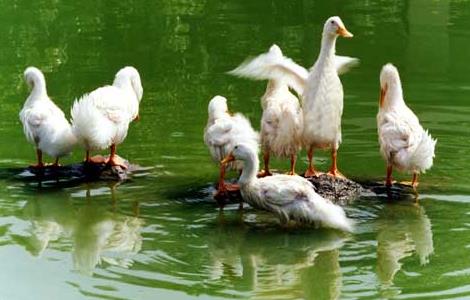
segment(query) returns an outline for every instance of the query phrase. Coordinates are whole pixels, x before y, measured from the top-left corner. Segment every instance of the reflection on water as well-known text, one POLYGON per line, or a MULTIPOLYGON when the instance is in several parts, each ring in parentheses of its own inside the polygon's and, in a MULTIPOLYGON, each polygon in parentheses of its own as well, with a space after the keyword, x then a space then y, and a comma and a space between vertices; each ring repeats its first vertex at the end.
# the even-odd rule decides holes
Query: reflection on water
MULTIPOLYGON (((69 196, 65 195, 63 199, 55 197, 50 199, 45 195, 38 196, 27 202, 24 208, 24 216, 31 221, 31 233, 28 250, 35 256, 41 256, 51 243, 62 239, 67 240, 66 244, 71 243, 71 249, 74 267, 80 273, 92 275, 96 266, 104 262, 108 264, 127 268, 133 264, 132 257, 140 251, 142 246, 142 237, 140 233, 143 222, 138 216, 125 216, 115 212, 110 212, 106 208, 96 204, 90 195, 91 191, 89 188, 84 199, 85 205, 78 207, 74 206, 69 196)), ((117 201, 114 195, 114 187, 110 188, 113 204, 117 201)))
POLYGON ((243 287, 255 299, 274 299, 311 298, 315 296, 324 295, 318 299, 335 299, 340 293, 342 284, 339 260, 339 250, 348 238, 341 234, 333 231, 280 232, 273 229, 255 229, 249 226, 237 226, 238 224, 224 224, 213 230, 208 238, 208 251, 210 256, 207 268, 211 282, 232 286, 236 291, 243 287))
POLYGON ((386 205, 379 217, 377 221, 377 274, 380 281, 385 288, 393 285, 395 275, 402 269, 403 259, 416 254, 419 258, 420 265, 424 266, 429 263, 429 258, 434 251, 433 238, 430 219, 427 216, 423 207, 416 203, 395 203, 386 205))

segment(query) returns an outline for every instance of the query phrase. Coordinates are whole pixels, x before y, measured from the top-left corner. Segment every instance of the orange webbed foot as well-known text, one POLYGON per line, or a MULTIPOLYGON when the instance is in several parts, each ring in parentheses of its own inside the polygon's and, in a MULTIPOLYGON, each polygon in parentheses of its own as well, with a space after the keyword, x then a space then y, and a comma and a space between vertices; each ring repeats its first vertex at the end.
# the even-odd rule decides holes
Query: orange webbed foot
POLYGON ((331 170, 326 174, 333 177, 342 179, 346 179, 346 178, 340 171, 336 169, 337 170, 331 170))
POLYGON ((118 166, 124 169, 125 169, 129 168, 127 166, 126 160, 116 155, 107 159, 106 164, 112 166, 118 166))
POLYGON ((272 173, 269 171, 263 170, 261 171, 257 174, 258 179, 259 178, 260 178, 268 176, 272 176, 272 173))
POLYGON ((323 173, 313 170, 315 169, 307 169, 305 173, 304 172, 304 177, 308 178, 311 177, 318 177, 323 173))

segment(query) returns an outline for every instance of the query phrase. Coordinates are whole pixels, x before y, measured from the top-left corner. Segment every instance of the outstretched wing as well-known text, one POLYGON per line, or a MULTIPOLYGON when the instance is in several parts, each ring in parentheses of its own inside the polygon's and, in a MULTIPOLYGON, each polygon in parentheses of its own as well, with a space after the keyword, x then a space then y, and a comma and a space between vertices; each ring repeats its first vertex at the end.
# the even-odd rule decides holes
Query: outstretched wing
POLYGON ((296 63, 291 59, 283 55, 280 49, 277 45, 273 45, 267 53, 264 53, 254 58, 248 59, 235 69, 227 73, 233 75, 258 80, 284 80, 289 86, 295 90, 297 94, 302 95, 308 75, 308 71, 304 68, 296 63))
POLYGON ((360 61, 358 58, 351 57, 345 56, 340 56, 336 55, 335 58, 335 65, 338 75, 341 75, 349 71, 350 69, 359 65, 360 61))

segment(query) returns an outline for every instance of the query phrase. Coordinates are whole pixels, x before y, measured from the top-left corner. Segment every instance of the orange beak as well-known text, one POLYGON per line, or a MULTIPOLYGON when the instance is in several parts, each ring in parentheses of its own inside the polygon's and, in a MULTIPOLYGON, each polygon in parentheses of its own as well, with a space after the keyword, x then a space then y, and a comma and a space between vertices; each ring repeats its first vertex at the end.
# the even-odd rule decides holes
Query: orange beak
POLYGON ((339 27, 336 32, 337 32, 337 34, 343 37, 348 38, 352 38, 353 36, 354 35, 350 32, 344 27, 339 27))
POLYGON ((384 101, 385 96, 387 91, 387 86, 384 86, 386 87, 380 89, 380 98, 379 103, 380 107, 383 107, 384 101))
POLYGON ((231 152, 230 154, 225 157, 221 162, 222 165, 224 165, 230 162, 235 160, 235 158, 231 152))

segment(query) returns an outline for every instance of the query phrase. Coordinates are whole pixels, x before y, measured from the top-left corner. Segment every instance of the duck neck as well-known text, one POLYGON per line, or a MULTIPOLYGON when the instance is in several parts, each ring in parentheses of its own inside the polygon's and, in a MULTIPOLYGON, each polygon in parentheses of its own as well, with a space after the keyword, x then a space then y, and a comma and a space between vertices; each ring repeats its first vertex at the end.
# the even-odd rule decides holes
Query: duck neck
POLYGON ((401 84, 400 82, 396 82, 394 83, 393 83, 388 86, 383 107, 383 108, 388 109, 399 106, 404 105, 403 93, 401 84))
POLYGON ((267 86, 266 90, 265 95, 272 94, 275 92, 282 90, 287 90, 288 88, 286 84, 281 80, 269 80, 267 86))
POLYGON ((214 124, 216 121, 217 120, 225 118, 230 116, 227 112, 221 111, 216 111, 209 114, 208 123, 210 124, 214 124))
POLYGON ((241 175, 239 179, 239 183, 241 186, 246 185, 251 183, 257 179, 257 175, 259 168, 259 161, 258 157, 256 153, 251 153, 249 158, 242 163, 244 163, 241 175))
POLYGON ((329 33, 323 33, 322 37, 321 48, 318 60, 322 62, 328 61, 329 62, 333 62, 334 60, 335 51, 335 47, 337 36, 329 33))
POLYGON ((266 90, 262 98, 263 106, 264 108, 267 103, 271 97, 278 93, 281 93, 285 91, 288 91, 288 86, 281 80, 269 80, 267 85, 266 90))
POLYGON ((46 84, 45 81, 38 78, 36 78, 32 83, 32 89, 30 95, 28 99, 28 103, 31 103, 37 100, 43 99, 47 94, 46 84))

